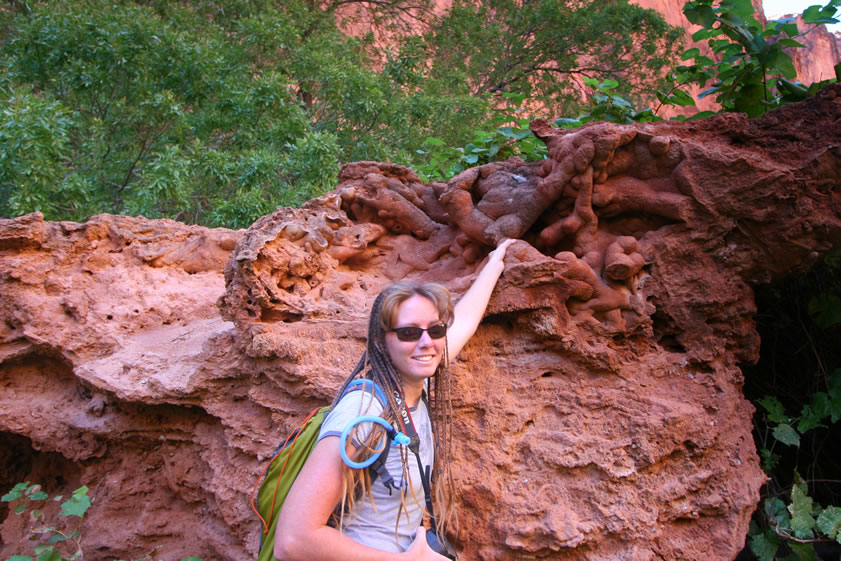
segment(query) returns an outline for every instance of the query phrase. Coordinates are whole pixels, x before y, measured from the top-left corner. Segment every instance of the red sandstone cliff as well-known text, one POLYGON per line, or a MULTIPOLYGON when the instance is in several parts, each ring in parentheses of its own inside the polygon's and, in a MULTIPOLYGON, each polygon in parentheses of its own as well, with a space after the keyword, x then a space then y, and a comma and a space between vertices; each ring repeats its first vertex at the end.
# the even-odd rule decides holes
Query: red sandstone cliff
POLYGON ((801 31, 811 28, 805 35, 797 40, 808 47, 804 49, 792 49, 788 51, 792 56, 796 68, 798 72, 798 79, 805 84, 810 84, 826 80, 835 77, 835 67, 841 60, 841 35, 827 31, 826 26, 806 26, 798 15, 797 24, 801 31))
MULTIPOLYGON (((763 479, 751 434, 752 405, 743 398, 740 364, 757 360, 753 287, 807 267, 832 246, 841 247, 841 85, 751 122, 736 113, 690 123, 666 122, 628 126, 596 124, 568 133, 535 122, 532 129, 549 145, 550 159, 529 165, 515 159, 468 170, 448 183, 423 184, 410 169, 364 161, 345 166, 336 190, 297 209, 280 209, 241 232, 190 227, 170 221, 102 215, 81 224, 44 222, 38 214, 0 222, 0 451, 4 464, 0 486, 38 480, 49 493, 68 493, 85 482, 94 501, 81 533, 86 560, 128 558, 238 560, 254 555, 260 530, 247 499, 263 464, 281 438, 313 407, 328 401, 363 349, 367 308, 380 287, 396 278, 438 280, 459 295, 496 239, 517 237, 484 324, 454 365, 455 455, 461 529, 455 537, 464 559, 732 560, 741 548, 763 479)), ((32 552, 24 531, 32 522, 7 511, 0 509, 0 556, 32 552)))

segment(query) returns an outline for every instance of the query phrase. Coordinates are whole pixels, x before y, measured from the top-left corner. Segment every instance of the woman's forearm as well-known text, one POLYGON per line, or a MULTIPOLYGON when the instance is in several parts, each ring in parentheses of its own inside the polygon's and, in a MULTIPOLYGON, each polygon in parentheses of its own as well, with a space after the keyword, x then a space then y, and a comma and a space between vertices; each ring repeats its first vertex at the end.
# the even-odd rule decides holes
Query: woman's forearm
POLYGON ((488 261, 479 273, 469 289, 455 306, 453 324, 448 331, 447 340, 449 351, 449 359, 452 360, 474 334, 483 317, 491 295, 504 269, 504 258, 506 250, 515 240, 508 239, 503 241, 489 256, 488 261))
POLYGON ((342 534, 334 528, 325 526, 316 529, 299 535, 289 534, 277 537, 274 552, 275 558, 279 561, 405 561, 405 555, 401 553, 388 552, 372 548, 361 544, 342 534))

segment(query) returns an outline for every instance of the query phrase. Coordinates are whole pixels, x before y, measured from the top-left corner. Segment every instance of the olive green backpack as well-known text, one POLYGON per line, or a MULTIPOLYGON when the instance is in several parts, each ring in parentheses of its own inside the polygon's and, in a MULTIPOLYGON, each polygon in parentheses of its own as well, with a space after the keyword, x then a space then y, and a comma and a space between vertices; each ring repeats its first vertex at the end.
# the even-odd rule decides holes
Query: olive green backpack
POLYGON ((261 485, 258 479, 259 493, 256 484, 250 503, 262 522, 260 548, 258 561, 273 561, 276 526, 276 518, 291 487, 318 441, 321 426, 330 408, 326 406, 312 412, 299 427, 295 429, 278 450, 265 470, 261 485), (255 491, 257 500, 255 506, 255 491))

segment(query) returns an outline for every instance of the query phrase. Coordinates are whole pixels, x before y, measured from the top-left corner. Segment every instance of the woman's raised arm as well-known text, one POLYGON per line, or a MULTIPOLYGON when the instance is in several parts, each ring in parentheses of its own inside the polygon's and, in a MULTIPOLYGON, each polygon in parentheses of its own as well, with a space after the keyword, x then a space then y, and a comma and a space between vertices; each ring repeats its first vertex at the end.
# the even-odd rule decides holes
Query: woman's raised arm
POLYGON ((449 360, 453 360, 475 332, 484 315, 489 300, 495 286, 504 269, 504 257, 507 249, 516 239, 505 239, 489 254, 487 262, 478 275, 469 289, 454 307, 454 320, 447 333, 448 356, 449 360))

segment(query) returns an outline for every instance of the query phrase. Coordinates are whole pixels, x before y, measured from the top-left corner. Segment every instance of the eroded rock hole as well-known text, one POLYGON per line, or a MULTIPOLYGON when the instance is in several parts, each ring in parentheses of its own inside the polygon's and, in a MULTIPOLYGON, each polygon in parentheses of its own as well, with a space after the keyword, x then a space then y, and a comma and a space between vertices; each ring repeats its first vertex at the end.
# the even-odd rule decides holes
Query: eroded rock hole
POLYGON ((652 316, 654 339, 661 347, 668 351, 674 352, 685 353, 686 349, 680 342, 678 338, 681 331, 676 324, 675 320, 658 306, 656 311, 652 316))
MULTIPOLYGON (((0 472, 0 494, 5 494, 18 483, 27 481, 40 484, 45 492, 51 495, 59 493, 69 495, 76 488, 81 476, 81 467, 58 453, 39 451, 34 448, 30 439, 22 435, 6 432, 0 432, 0 464, 3 468, 0 472)), ((9 503, 0 503, 0 527, 4 531, 0 536, 0 545, 18 542, 16 532, 24 521, 12 519, 12 524, 4 523, 11 514, 9 503)))

